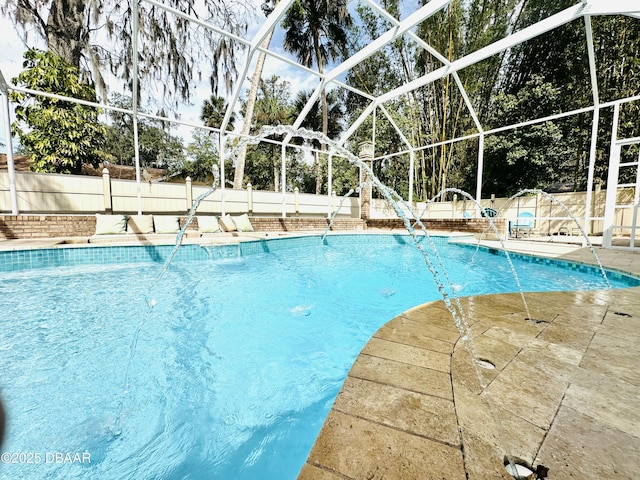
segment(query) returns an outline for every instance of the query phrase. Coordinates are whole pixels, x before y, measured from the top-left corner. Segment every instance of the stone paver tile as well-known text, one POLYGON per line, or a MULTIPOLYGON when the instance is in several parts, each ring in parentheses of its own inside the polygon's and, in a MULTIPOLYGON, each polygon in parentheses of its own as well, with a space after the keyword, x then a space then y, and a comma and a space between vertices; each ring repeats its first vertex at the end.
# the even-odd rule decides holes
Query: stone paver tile
POLYGON ((525 315, 501 315, 503 316, 496 315, 494 316, 487 316, 485 320, 479 320, 492 324, 494 327, 503 328, 512 332, 516 335, 523 335, 529 338, 533 338, 544 329, 547 324, 545 323, 536 323, 525 321, 525 315))
POLYGON ((454 390, 459 387, 470 391, 479 395, 484 389, 488 385, 498 376, 501 370, 493 369, 483 368, 473 360, 469 351, 464 348, 458 348, 451 357, 451 377, 454 390))
POLYGON ((613 298, 610 303, 610 310, 615 311, 620 310, 624 312, 627 309, 635 309, 636 313, 640 308, 640 287, 632 287, 634 288, 618 289, 613 292, 613 298))
POLYGON ((568 317, 563 314, 550 324, 538 335, 538 339, 551 343, 563 345, 581 351, 585 351, 591 341, 595 332, 593 324, 585 321, 583 317, 568 317))
POLYGON ((466 348, 471 347, 476 354, 477 358, 490 361, 498 370, 502 370, 516 355, 519 351, 520 347, 511 343, 497 335, 491 335, 490 332, 494 327, 485 331, 485 334, 471 338, 471 345, 466 346, 462 340, 456 345, 456 349, 466 348))
POLYGON ((415 434, 453 445, 458 445, 460 441, 458 433, 456 418, 453 402, 449 400, 409 391, 348 376, 341 391, 334 404, 334 409, 415 434))
POLYGON ((574 372, 582 359, 584 352, 566 346, 541 342, 536 342, 524 348, 518 355, 518 360, 527 363, 538 370, 561 380, 568 382, 572 380, 574 372))
POLYGON ((604 316, 608 305, 611 302, 612 298, 611 294, 605 290, 597 290, 593 291, 577 291, 568 293, 572 296, 572 303, 567 307, 573 307, 573 309, 582 307, 584 309, 585 304, 589 306, 589 312, 598 315, 604 316))
POLYGON ((415 316, 403 314, 396 318, 393 322, 405 323, 408 325, 414 325, 419 328, 424 328, 429 327, 428 334, 431 338, 438 339, 445 342, 451 343, 455 343, 459 337, 459 332, 449 312, 434 314, 430 311, 432 308, 432 303, 424 307, 427 313, 427 318, 420 319, 415 316))
POLYGON ((543 429, 548 429, 568 386, 567 382, 545 373, 516 359, 509 364, 491 384, 487 390, 498 406, 514 414, 543 429))
POLYGON ((539 333, 539 329, 526 331, 521 330, 517 332, 501 326, 494 326, 485 333, 486 336, 490 336, 501 340, 518 347, 523 348, 532 344, 539 343, 543 346, 547 342, 539 342, 535 336, 539 333))
MULTIPOLYGON (((564 292, 551 292, 547 293, 533 292, 525 292, 524 297, 527 304, 528 312, 528 317, 535 320, 550 323, 557 317, 558 313, 565 308, 567 301, 564 292)), ((527 316, 525 311, 525 318, 527 316)))
POLYGON ((545 437, 546 430, 534 425, 513 413, 499 408, 499 401, 486 395, 479 395, 474 392, 455 386, 454 391, 454 399, 456 411, 462 435, 465 454, 475 440, 482 439, 484 452, 489 446, 493 446, 490 454, 498 457, 499 462, 503 460, 507 450, 509 455, 532 463, 545 437))
POLYGON ((344 477, 331 472, 314 465, 308 464, 308 463, 303 466, 298 476, 298 480, 343 480, 344 477))
POLYGON ((382 358, 362 354, 357 359, 349 372, 349 376, 377 382, 417 392, 440 397, 449 400, 453 400, 450 374, 443 372, 382 358))
POLYGON ((580 365, 582 367, 609 374, 634 385, 640 385, 640 348, 638 348, 638 336, 631 336, 623 338, 619 336, 610 336, 599 332, 594 337, 580 365))
POLYGON ((450 356, 446 354, 397 343, 373 337, 370 340, 362 351, 362 353, 388 359, 449 373, 450 356))
MULTIPOLYGON (((477 321, 467 324, 470 326, 466 330, 466 337, 476 338, 484 334, 488 330, 493 326, 485 321, 481 320, 477 321)), ((458 348, 462 342, 458 340, 457 344, 458 348)), ((462 337, 461 340, 465 339, 465 337, 462 337)))
POLYGON ((465 466, 468 480, 514 480, 514 477, 508 474, 504 466, 504 452, 500 447, 474 435, 470 432, 463 432, 464 442, 464 450, 465 466))
POLYGON ((469 297, 469 301, 464 306, 464 310, 468 318, 478 321, 486 320, 492 323, 497 319, 501 318, 503 322, 516 322, 518 318, 523 318, 526 316, 521 299, 511 295, 503 295, 494 297, 492 302, 482 297, 469 297))
POLYGON ((590 417, 563 405, 552 426, 538 455, 537 462, 549 468, 549 480, 577 479, 581 480, 636 480, 640 474, 638 459, 640 455, 640 438, 608 427, 590 417))
POLYGON ((382 327, 375 333, 375 337, 439 352, 447 354, 451 352, 454 343, 458 337, 457 333, 449 330, 445 330, 436 326, 431 325, 425 322, 411 320, 400 317, 389 322, 382 327))
MULTIPOLYGON (((612 306, 612 309, 610 309, 604 319, 603 324, 599 331, 611 336, 623 337, 634 336, 637 338, 640 334, 640 316, 629 317, 615 314, 616 308, 612 306)), ((622 307, 620 310, 626 313, 627 308, 622 307)), ((636 311, 640 313, 640 306, 636 307, 636 311)), ((640 296, 640 292, 636 292, 638 296, 640 296)))
POLYGON ((640 387, 617 381, 609 376, 600 376, 583 372, 583 378, 578 379, 582 384, 573 383, 567 390, 563 404, 595 419, 600 423, 611 428, 617 429, 640 438, 640 387), (589 379, 588 383, 584 382, 585 378, 589 379))
POLYGON ((442 301, 438 301, 422 305, 402 313, 398 318, 417 322, 420 324, 427 324, 435 326, 448 331, 455 336, 458 332, 450 312, 442 301))
POLYGON ((465 474, 462 453, 459 448, 453 447, 418 436, 413 435, 335 411, 331 411, 308 458, 309 463, 324 466, 349 478, 377 480, 422 480, 465 479, 465 474))

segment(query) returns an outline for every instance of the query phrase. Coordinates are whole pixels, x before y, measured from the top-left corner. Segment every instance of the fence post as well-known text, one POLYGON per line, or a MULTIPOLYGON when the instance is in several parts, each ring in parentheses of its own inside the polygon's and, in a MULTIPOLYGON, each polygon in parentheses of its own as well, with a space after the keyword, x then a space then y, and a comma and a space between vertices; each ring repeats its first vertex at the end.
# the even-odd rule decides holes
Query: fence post
POLYGON ((108 168, 103 168, 102 172, 103 182, 104 209, 105 213, 112 213, 112 202, 111 193, 110 176, 108 168))
POLYGON ((454 194, 453 196, 452 209, 452 218, 455 219, 457 215, 456 216, 458 204, 458 198, 457 194, 454 194))
POLYGON ((300 188, 296 187, 294 189, 294 205, 295 215, 296 217, 299 216, 299 189, 300 188))
POLYGON ((333 190, 331 196, 331 202, 332 206, 331 211, 331 216, 334 213, 337 206, 337 194, 335 190, 333 190))
MULTIPOLYGON (((361 189, 360 195, 361 213, 361 218, 367 220, 371 218, 372 187, 370 183, 371 179, 367 173, 363 173, 362 177, 360 178, 361 186, 364 181, 365 183, 361 189)), ((359 152, 359 158, 371 169, 374 155, 374 144, 370 141, 364 141, 359 144, 360 149, 359 152)))
POLYGON ((253 214, 253 191, 251 183, 247 183, 247 202, 248 206, 247 210, 249 214, 253 214))
POLYGON ((193 205, 192 179, 188 175, 185 180, 186 196, 186 203, 187 211, 188 213, 191 209, 193 205))
MULTIPOLYGON (((592 204, 590 207, 591 214, 589 215, 592 217, 597 217, 602 215, 597 211, 597 207, 599 204, 599 199, 601 195, 602 186, 603 185, 599 182, 595 184, 595 189, 594 194, 592 197, 592 204)), ((590 219, 589 223, 589 227, 587 233, 589 234, 593 234, 597 231, 596 226, 595 220, 590 219)))

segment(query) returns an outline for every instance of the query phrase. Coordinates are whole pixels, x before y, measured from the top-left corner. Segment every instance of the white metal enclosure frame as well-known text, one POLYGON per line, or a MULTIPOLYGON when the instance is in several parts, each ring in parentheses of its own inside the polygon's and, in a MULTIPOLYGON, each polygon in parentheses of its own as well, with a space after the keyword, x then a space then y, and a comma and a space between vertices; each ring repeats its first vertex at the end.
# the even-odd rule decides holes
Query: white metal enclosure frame
MULTIPOLYGON (((317 84, 301 113, 294 121, 293 127, 297 129, 325 89, 342 88, 361 96, 369 103, 362 113, 347 129, 337 143, 343 146, 370 116, 383 115, 398 133, 407 148, 395 155, 409 154, 411 165, 416 151, 472 138, 478 138, 477 180, 475 196, 478 201, 482 198, 483 148, 485 135, 586 112, 593 112, 591 141, 590 145, 586 205, 591 205, 592 197, 598 125, 601 109, 613 106, 617 109, 620 102, 638 100, 640 96, 600 104, 590 17, 598 15, 625 15, 640 19, 640 3, 636 0, 581 0, 574 5, 533 25, 512 33, 493 43, 452 61, 416 35, 413 28, 448 6, 452 0, 432 0, 400 21, 373 0, 360 0, 389 23, 392 27, 363 48, 323 74, 306 67, 270 48, 263 48, 263 40, 281 21, 295 0, 281 0, 252 38, 247 39, 167 6, 158 0, 140 0, 134 2, 132 27, 134 51, 137 51, 139 3, 145 2, 188 20, 201 27, 209 29, 247 48, 248 52, 238 76, 239 80, 246 79, 257 55, 264 52, 268 57, 298 69, 300 73, 316 80, 317 84), (593 104, 572 111, 488 130, 482 125, 458 75, 458 71, 577 19, 583 19, 585 26, 585 41, 587 48, 593 104), (386 109, 385 104, 424 86, 445 78, 452 77, 476 129, 476 133, 428 145, 414 145, 401 130, 386 109), (375 97, 346 84, 339 79, 355 66, 384 48, 400 36, 405 36, 441 62, 441 67, 375 97)), ((138 55, 133 55, 133 107, 130 112, 134 118, 134 136, 136 148, 136 179, 140 184, 140 172, 137 127, 137 117, 142 116, 159 119, 198 128, 208 128, 174 119, 143 114, 138 111, 138 55)), ((220 128, 211 130, 219 132, 219 149, 222 158, 225 153, 226 139, 239 135, 229 130, 230 119, 237 107, 245 82, 237 81, 229 97, 227 109, 220 128)), ((0 94, 3 98, 3 115, 10 119, 10 108, 7 98, 10 90, 27 93, 44 94, 0 81, 0 94)), ((290 144, 291 136, 287 136, 282 143, 282 170, 281 177, 283 197, 286 192, 285 152, 287 148, 301 148, 290 144)), ((409 202, 413 202, 413 168, 409 168, 409 202)), ((225 181, 224 162, 221 162, 221 186, 224 212, 224 197, 225 181)), ((108 110, 121 110, 107 105, 88 102, 78 102, 108 110)), ((586 231, 590 221, 589 208, 585 208, 585 215, 582 220, 586 231)), ((73 101, 77 100, 55 95, 43 95, 73 101)), ((11 150, 11 140, 9 134, 7 150, 11 150)), ((17 215, 17 205, 13 203, 12 210, 17 215)), ((611 199, 607 197, 607 209, 611 199)), ((612 142, 612 157, 615 152, 612 142)))
POLYGON ((638 216, 640 205, 640 151, 634 162, 621 162, 621 151, 623 147, 634 145, 640 145, 640 137, 618 139, 617 135, 620 109, 621 103, 616 103, 614 107, 614 113, 610 153, 604 221, 603 244, 604 248, 623 248, 640 251, 640 227, 638 216), (634 182, 620 183, 620 177, 621 169, 632 169, 634 182), (622 218, 629 211, 632 217, 629 225, 624 225, 622 221, 618 224, 615 219, 622 218), (622 233, 623 241, 617 245, 613 244, 615 230, 622 233), (620 189, 630 189, 633 194, 627 198, 621 194, 620 189))

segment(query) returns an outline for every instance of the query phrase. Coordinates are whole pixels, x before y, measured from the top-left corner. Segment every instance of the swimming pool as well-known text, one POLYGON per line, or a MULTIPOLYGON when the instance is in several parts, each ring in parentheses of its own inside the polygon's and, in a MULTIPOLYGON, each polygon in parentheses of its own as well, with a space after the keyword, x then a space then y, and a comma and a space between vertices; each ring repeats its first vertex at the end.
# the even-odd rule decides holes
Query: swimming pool
MULTIPOLYGON (((3 331, 0 341, 1 391, 9 419, 0 478, 150 478, 295 479, 352 363, 368 339, 382 324, 414 305, 440 298, 430 275, 408 236, 392 235, 332 235, 322 245, 319 237, 282 239, 215 248, 184 245, 164 278, 155 281, 172 247, 103 247, 30 252, 7 252, 0 278, 0 319, 3 331)), ((504 257, 499 252, 447 244, 447 238, 434 238, 455 291, 461 295, 513 291, 516 285, 504 257)), ((523 256, 511 256, 524 291, 597 289, 606 287, 596 268, 523 256)), ((611 272, 609 279, 614 288, 639 285, 634 278, 611 272)))

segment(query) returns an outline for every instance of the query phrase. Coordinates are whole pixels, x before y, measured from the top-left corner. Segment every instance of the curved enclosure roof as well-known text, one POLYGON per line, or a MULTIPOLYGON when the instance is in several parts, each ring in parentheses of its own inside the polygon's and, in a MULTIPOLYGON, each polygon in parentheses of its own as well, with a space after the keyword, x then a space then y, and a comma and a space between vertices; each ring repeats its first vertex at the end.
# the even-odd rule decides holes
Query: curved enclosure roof
MULTIPOLYGON (((282 32, 281 22, 295 0, 280 0, 273 8, 273 0, 266 0, 264 6, 273 9, 259 29, 249 37, 226 31, 207 22, 167 6, 159 0, 138 0, 153 7, 163 9, 175 16, 188 20, 197 28, 209 29, 246 48, 246 55, 238 72, 238 79, 228 97, 228 107, 219 130, 230 135, 238 136, 231 126, 231 120, 241 103, 241 94, 250 87, 248 77, 252 74, 259 53, 265 53, 268 61, 299 72, 306 80, 306 85, 312 85, 313 92, 293 124, 294 128, 300 127, 314 105, 319 99, 323 90, 342 89, 361 99, 365 107, 359 116, 348 125, 337 143, 341 145, 351 138, 371 115, 382 115, 397 133, 403 144, 398 149, 405 153, 430 146, 416 144, 391 115, 388 106, 411 93, 445 79, 451 79, 462 99, 465 111, 476 131, 460 138, 481 137, 485 134, 595 109, 607 105, 600 100, 591 26, 591 17, 605 15, 626 15, 640 20, 640 3, 636 0, 583 0, 536 23, 508 34, 494 42, 454 58, 449 57, 415 33, 419 26, 452 4, 454 0, 432 0, 414 11, 403 11, 400 16, 390 13, 376 0, 342 0, 350 11, 355 12, 356 5, 361 4, 368 7, 388 29, 380 33, 365 46, 342 61, 330 64, 323 73, 300 64, 292 56, 282 53, 281 45, 271 41, 268 47, 265 41, 273 30, 282 32), (589 66, 586 76, 592 92, 592 104, 578 105, 573 112, 565 112, 541 119, 533 119, 514 125, 484 125, 477 112, 478 107, 469 96, 459 75, 465 69, 509 50, 527 41, 574 21, 584 22, 584 40, 589 66), (382 51, 400 38, 411 43, 428 54, 433 60, 424 75, 412 78, 407 74, 407 80, 387 90, 371 94, 346 83, 345 78, 365 60, 382 51)), ((202 127, 175 119, 139 113, 135 101, 139 93, 138 75, 133 74, 134 105, 132 113, 183 123, 192 127, 202 127)), ((5 94, 9 89, 26 90, 7 84, 0 74, 0 88, 5 94)), ((134 40, 138 37, 138 23, 133 20, 134 40)), ((138 56, 133 56, 134 72, 137 68, 138 56)), ((451 142, 457 139, 447 138, 440 142, 451 142)), ((134 20, 138 5, 134 1, 134 20)), ((98 105, 107 109, 115 108, 105 105, 98 105)), ((290 142, 290 137, 283 142, 290 142)))
MULTIPOLYGON (((451 76, 464 102, 466 114, 470 116, 477 132, 475 136, 510 127, 502 125, 483 125, 477 114, 477 107, 469 97, 459 76, 461 71, 572 21, 583 21, 585 25, 585 45, 589 60, 589 74, 593 100, 591 105, 581 105, 575 112, 588 110, 602 105, 599 96, 590 20, 592 16, 609 15, 626 15, 640 20, 640 3, 636 0, 583 0, 536 23, 520 30, 512 32, 499 40, 456 58, 450 58, 416 34, 416 28, 451 4, 454 0, 431 0, 416 11, 402 11, 401 17, 391 14, 376 0, 342 0, 351 12, 359 2, 369 8, 390 27, 343 61, 329 65, 324 73, 302 65, 291 56, 283 53, 280 45, 272 41, 267 48, 264 42, 274 30, 281 29, 281 23, 287 12, 294 5, 294 0, 281 0, 273 7, 274 0, 266 0, 262 5, 273 9, 259 29, 251 36, 243 37, 163 4, 161 0, 138 0, 154 7, 161 8, 174 15, 192 22, 195 27, 209 29, 245 47, 248 51, 238 72, 238 80, 228 96, 228 107, 219 130, 236 135, 230 125, 232 117, 239 109, 242 92, 248 89, 250 76, 260 53, 264 51, 268 60, 296 70, 312 82, 313 92, 292 126, 299 127, 314 105, 318 101, 323 90, 344 89, 362 98, 366 105, 360 116, 349 125, 337 143, 342 144, 350 138, 371 114, 379 112, 386 117, 404 143, 407 151, 426 146, 412 143, 385 108, 390 103, 419 89, 451 76), (399 38, 412 42, 439 63, 422 76, 409 79, 399 86, 374 94, 368 93, 346 83, 345 78, 360 63, 386 48, 399 38)), ((6 83, 0 73, 0 89, 4 94, 10 89, 25 90, 6 83)), ((138 96, 137 75, 133 75, 133 99, 138 96)), ((138 23, 133 20, 134 38, 138 36, 138 23)), ((134 69, 137 69, 138 57, 134 56, 134 69)), ((107 109, 114 109, 106 105, 99 105, 107 109)), ((134 2, 134 12, 138 4, 134 2)))
MULTIPOLYGON (((272 29, 277 28, 294 0, 281 0, 252 39, 243 42, 249 47, 249 53, 238 78, 246 78, 257 55, 264 51, 270 59, 298 68, 302 73, 316 78, 316 86, 306 105, 294 123, 294 127, 299 127, 315 102, 317 102, 323 89, 344 88, 366 100, 368 105, 357 119, 346 130, 339 143, 346 141, 377 108, 387 117, 409 149, 424 147, 410 142, 385 109, 386 104, 419 89, 451 75, 463 99, 468 113, 473 120, 479 134, 487 132, 487 126, 482 124, 458 74, 462 70, 567 23, 582 19, 585 23, 585 43, 589 56, 589 72, 593 98, 592 108, 600 103, 598 92, 590 17, 598 15, 626 15, 640 19, 640 3, 633 0, 583 0, 535 24, 514 32, 495 42, 457 58, 449 59, 415 33, 416 27, 449 5, 453 0, 432 0, 417 10, 399 19, 390 13, 374 0, 360 0, 390 24, 390 28, 364 47, 343 61, 333 65, 322 74, 301 65, 290 58, 278 53, 274 46, 264 50, 262 43, 272 29), (361 62, 383 49, 400 37, 412 41, 439 61, 441 65, 421 76, 375 96, 348 85, 343 81, 346 75, 361 62)), ((228 112, 220 129, 227 130, 231 113, 236 107, 241 91, 248 85, 239 82, 232 93, 228 112)))

